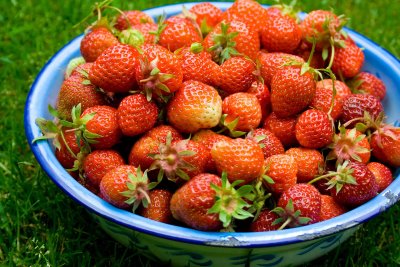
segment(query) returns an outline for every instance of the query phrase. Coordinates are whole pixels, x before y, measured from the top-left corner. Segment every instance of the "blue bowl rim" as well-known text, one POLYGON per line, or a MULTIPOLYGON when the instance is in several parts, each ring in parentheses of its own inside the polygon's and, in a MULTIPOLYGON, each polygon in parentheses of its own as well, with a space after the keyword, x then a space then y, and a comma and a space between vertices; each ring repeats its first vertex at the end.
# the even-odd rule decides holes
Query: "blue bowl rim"
MULTIPOLYGON (((278 231, 253 233, 247 232, 224 233, 220 232, 205 232, 178 226, 157 222, 115 207, 93 194, 82 186, 67 173, 58 162, 55 157, 50 144, 46 142, 31 143, 34 138, 41 135, 39 129, 35 123, 35 119, 40 115, 35 108, 36 102, 41 97, 39 85, 51 71, 51 67, 75 50, 79 45, 82 35, 73 39, 58 51, 44 66, 33 83, 27 96, 24 114, 25 133, 30 147, 38 162, 46 173, 60 189, 64 191, 67 195, 90 211, 106 219, 123 226, 140 232, 175 241, 202 245, 215 246, 256 248, 257 247, 271 247, 291 244, 335 234, 354 227, 374 217, 396 203, 400 198, 400 180, 398 175, 391 185, 380 194, 368 202, 338 217, 311 225, 278 231)), ((350 29, 346 29, 354 40, 360 45, 380 56, 400 78, 400 61, 382 47, 365 37, 350 29)), ((144 10, 150 15, 155 17, 163 13, 174 14, 181 11, 182 3, 144 10)), ((230 2, 212 2, 218 7, 225 9, 233 3, 230 2)), ((184 3, 188 9, 196 3, 184 3)))

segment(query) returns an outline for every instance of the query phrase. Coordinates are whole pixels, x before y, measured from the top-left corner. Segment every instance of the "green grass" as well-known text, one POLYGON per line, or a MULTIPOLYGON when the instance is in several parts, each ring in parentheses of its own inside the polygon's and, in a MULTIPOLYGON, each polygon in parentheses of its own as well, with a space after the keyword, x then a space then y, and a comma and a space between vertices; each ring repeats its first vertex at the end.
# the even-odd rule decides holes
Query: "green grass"
MULTIPOLYGON (((78 206, 58 189, 43 172, 35 160, 25 139, 23 123, 23 112, 25 99, 31 85, 41 68, 52 55, 72 38, 82 32, 83 28, 71 28, 85 16, 94 1, 2 0, 0 4, 0 84, 0 125, 1 129, 0 150, 0 266, 142 266, 151 265, 148 261, 110 239, 102 230, 98 228, 82 207, 78 206)), ((400 203, 370 221, 348 241, 327 255, 307 266, 393 266, 400 265, 400 203)), ((328 1, 304 1, 300 3, 306 11, 319 8, 336 7, 336 13, 343 13, 351 18, 349 26, 378 43, 398 57, 400 52, 400 41, 398 29, 400 2, 387 0, 375 1, 350 0, 342 1, 328 1)), ((119 0, 114 3, 119 7, 141 9, 161 5, 161 1, 149 1, 130 1, 130 4, 121 5, 119 0)), ((163 3, 174 3, 178 1, 163 1, 163 3)))

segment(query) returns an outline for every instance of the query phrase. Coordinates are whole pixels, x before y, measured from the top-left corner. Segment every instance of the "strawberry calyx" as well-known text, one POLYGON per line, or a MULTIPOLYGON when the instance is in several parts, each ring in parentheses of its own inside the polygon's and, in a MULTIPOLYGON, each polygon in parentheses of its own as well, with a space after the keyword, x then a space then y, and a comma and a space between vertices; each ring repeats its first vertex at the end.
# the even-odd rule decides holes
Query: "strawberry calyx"
POLYGON ((124 202, 132 206, 132 210, 134 213, 141 203, 146 209, 150 202, 150 198, 148 193, 151 188, 149 188, 149 180, 147 174, 147 169, 142 173, 140 166, 137 169, 136 174, 129 172, 128 175, 129 180, 126 184, 129 189, 120 193, 120 194, 129 198, 124 202))
POLYGON ((273 226, 278 225, 282 225, 277 230, 281 230, 288 226, 291 228, 296 227, 303 225, 305 225, 311 221, 311 218, 301 216, 301 211, 299 210, 295 210, 294 207, 292 199, 290 199, 285 207, 286 208, 278 207, 274 208, 271 212, 273 212, 279 216, 279 218, 275 220, 272 224, 273 226))
POLYGON ((240 180, 236 180, 231 184, 228 180, 226 171, 221 174, 221 181, 222 183, 220 187, 212 183, 210 185, 212 189, 216 192, 215 201, 214 205, 208 210, 208 213, 211 214, 215 213, 219 214, 219 219, 222 223, 224 228, 228 228, 232 223, 233 220, 236 219, 242 220, 255 216, 245 209, 252 207, 246 200, 250 201, 254 200, 253 187, 250 185, 243 185, 237 189, 235 188, 244 181, 240 180))
POLYGON ((300 22, 300 18, 297 14, 301 11, 300 10, 297 6, 296 8, 297 0, 293 0, 288 4, 282 3, 284 2, 280 0, 276 0, 277 4, 271 6, 271 8, 278 8, 281 12, 282 15, 285 15, 290 17, 296 20, 297 24, 298 23, 300 22))
POLYGON ((272 195, 271 193, 267 191, 263 185, 263 183, 261 180, 257 179, 254 184, 253 187, 254 199, 252 200, 252 204, 250 208, 249 207, 247 211, 253 214, 254 214, 253 222, 254 221, 258 218, 258 217, 265 205, 266 200, 270 198, 272 195))
MULTIPOLYGON (((77 57, 70 60, 68 64, 66 69, 64 78, 67 79, 70 77, 73 71, 74 70, 79 66, 87 62, 85 60, 81 55, 81 57, 77 57)), ((89 75, 85 76, 83 77, 89 77, 87 76, 89 75)))
POLYGON ((219 124, 219 125, 222 129, 217 132, 218 133, 222 133, 226 131, 228 131, 228 133, 230 136, 235 138, 238 137, 242 136, 246 134, 247 133, 243 131, 239 131, 235 130, 236 127, 239 121, 239 117, 238 117, 233 120, 229 122, 226 119, 228 115, 229 114, 222 114, 219 124))
POLYGON ((157 20, 157 27, 156 31, 149 31, 149 34, 155 35, 154 43, 157 44, 159 42, 160 38, 160 36, 164 30, 167 26, 167 24, 165 22, 166 18, 166 14, 165 13, 161 15, 160 15, 157 20))
POLYGON ((138 52, 142 54, 142 50, 139 48, 144 44, 145 40, 145 39, 143 35, 139 30, 132 28, 128 28, 118 33, 117 36, 120 42, 124 44, 128 44, 128 45, 132 46, 138 50, 138 52))
POLYGON ((235 32, 227 33, 230 26, 229 23, 222 22, 220 25, 221 29, 221 34, 214 34, 213 39, 214 45, 209 48, 209 51, 213 53, 213 60, 220 65, 232 56, 236 56, 241 55, 236 49, 236 42, 233 40, 238 36, 239 32, 235 32))

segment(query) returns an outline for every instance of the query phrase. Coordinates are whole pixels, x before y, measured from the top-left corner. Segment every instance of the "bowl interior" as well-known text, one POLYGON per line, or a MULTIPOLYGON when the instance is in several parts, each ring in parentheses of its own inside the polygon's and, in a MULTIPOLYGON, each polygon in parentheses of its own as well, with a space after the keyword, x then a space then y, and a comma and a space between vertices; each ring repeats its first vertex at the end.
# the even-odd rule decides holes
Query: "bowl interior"
MULTIPOLYGON (((55 105, 59 89, 62 83, 66 67, 70 59, 80 56, 79 46, 83 35, 77 37, 60 49, 46 64, 37 77, 31 88, 26 101, 24 119, 26 136, 32 151, 42 168, 47 174, 66 194, 89 210, 112 221, 135 230, 161 237, 191 243, 243 247, 260 247, 273 246, 304 241, 323 236, 353 227, 373 217, 390 207, 400 199, 400 179, 396 179, 387 189, 373 199, 361 206, 330 220, 307 226, 279 231, 255 233, 234 233, 204 232, 182 227, 156 222, 114 207, 90 192, 73 179, 58 162, 54 155, 53 149, 49 142, 42 141, 32 144, 32 140, 42 134, 35 123, 35 119, 39 117, 49 119, 48 105, 55 105)), ((394 122, 399 119, 400 109, 400 90, 396 90, 396 85, 400 84, 400 62, 387 51, 367 38, 347 28, 349 34, 359 46, 364 48, 365 58, 365 64, 363 70, 373 73, 383 80, 387 88, 387 96, 383 102, 389 122, 394 122)), ((150 9, 145 11, 155 18, 164 12, 169 16, 181 12, 182 4, 177 4, 150 9)), ((213 4, 223 9, 229 7, 231 3, 218 2, 213 4)), ((185 3, 187 9, 196 3, 185 3)), ((399 177, 399 170, 396 170, 395 178, 399 177)))

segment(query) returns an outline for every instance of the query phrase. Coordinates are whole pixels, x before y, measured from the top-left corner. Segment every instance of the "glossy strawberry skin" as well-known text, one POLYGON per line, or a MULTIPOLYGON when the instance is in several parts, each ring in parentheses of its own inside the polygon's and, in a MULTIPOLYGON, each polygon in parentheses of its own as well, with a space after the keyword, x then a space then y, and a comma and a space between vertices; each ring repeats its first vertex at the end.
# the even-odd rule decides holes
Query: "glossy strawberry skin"
POLYGON ((127 92, 132 89, 136 84, 136 70, 139 66, 140 55, 138 51, 130 45, 120 44, 108 48, 97 58, 89 72, 89 80, 95 85, 109 92, 122 93, 127 92))
POLYGON ((267 158, 273 155, 279 154, 283 154, 285 151, 283 146, 280 140, 270 131, 266 129, 262 128, 256 128, 247 138, 257 139, 256 138, 258 137, 263 139, 258 142, 263 150, 264 158, 267 158))
POLYGON ((357 75, 360 71, 364 63, 364 54, 362 50, 351 40, 345 39, 345 47, 341 47, 336 49, 334 58, 332 66, 332 71, 340 77, 351 78, 357 75))
POLYGON ((262 121, 264 121, 271 111, 271 99, 270 92, 268 86, 263 83, 259 81, 254 81, 246 92, 250 93, 255 95, 259 101, 261 107, 262 117, 262 121))
POLYGON ((133 25, 132 28, 139 31, 142 34, 144 38, 144 43, 150 44, 154 44, 156 39, 154 38, 157 37, 153 34, 150 33, 152 32, 156 32, 158 27, 156 23, 150 22, 146 23, 144 23, 133 25))
POLYGON ((275 134, 275 135, 282 143, 286 147, 290 147, 298 144, 295 133, 295 129, 297 117, 293 116, 284 118, 279 117, 273 112, 268 115, 268 116, 264 122, 263 127, 268 130, 275 134))
POLYGON ((361 83, 356 89, 361 92, 373 95, 382 101, 384 98, 386 94, 386 87, 382 80, 375 75, 371 73, 367 72, 361 72, 355 77, 354 78, 355 82, 361 83))
POLYGON ((370 162, 367 164, 367 168, 373 173, 375 178, 378 185, 378 191, 379 193, 386 189, 392 182, 393 180, 393 176, 391 171, 388 167, 383 164, 379 162, 370 162))
POLYGON ((207 26, 207 27, 212 28, 214 27, 221 21, 223 13, 221 9, 210 3, 206 2, 202 3, 198 3, 191 7, 189 11, 194 14, 196 15, 196 21, 199 26, 201 26, 204 20, 207 26))
POLYGON ((112 46, 119 44, 118 40, 107 28, 103 27, 97 27, 99 28, 94 28, 91 32, 87 33, 82 40, 80 46, 80 51, 82 55, 86 62, 94 62, 103 52, 103 51, 112 46))
POLYGON ((377 132, 373 133, 371 138, 370 143, 372 151, 372 155, 381 161, 393 167, 400 167, 400 128, 395 128, 390 130, 390 133, 385 134, 385 130, 380 134, 377 132))
POLYGON ((304 147, 311 148, 321 148, 331 143, 333 137, 333 133, 332 124, 328 116, 325 112, 319 110, 309 109, 302 113, 298 118, 295 128, 296 134, 296 138, 300 144, 304 147))
POLYGON ((287 66, 278 70, 273 77, 271 83, 271 97, 272 109, 278 117, 289 117, 299 113, 309 106, 315 94, 315 82, 313 76, 308 72, 301 74, 300 71, 300 67, 287 66))
POLYGON ((172 197, 172 193, 165 189, 154 189, 149 192, 149 196, 150 202, 146 208, 142 208, 137 213, 146 218, 157 221, 172 224, 173 220, 172 214, 170 208, 170 201, 172 197))
POLYGON ((264 167, 265 169, 265 174, 271 178, 275 182, 272 184, 264 182, 267 188, 270 188, 275 195, 279 195, 297 183, 297 177, 298 169, 297 164, 293 157, 283 154, 276 154, 278 155, 273 155, 265 159, 264 167))
POLYGON ((274 221, 278 219, 279 217, 277 214, 267 209, 265 209, 260 212, 259 216, 256 220, 251 223, 250 227, 250 231, 253 232, 258 232, 271 231, 278 230, 280 225, 278 223, 277 225, 273 225, 274 221))
POLYGON ((74 164, 74 161, 78 158, 74 157, 80 152, 80 148, 83 144, 83 141, 79 144, 76 138, 75 132, 73 131, 69 131, 63 130, 63 136, 64 134, 65 143, 59 136, 58 138, 61 146, 60 149, 56 149, 55 151, 55 155, 57 159, 60 163, 65 169, 69 169, 73 168, 74 164), (71 154, 71 153, 67 147, 66 143, 70 149, 75 155, 75 156, 71 154))
POLYGON ((320 170, 324 165, 324 158, 322 154, 318 150, 301 147, 294 147, 287 150, 284 154, 292 156, 297 164, 298 170, 297 175, 297 179, 299 183, 304 183, 308 182, 314 178, 318 175, 320 170))
POLYGON ((129 28, 129 26, 134 26, 139 24, 150 23, 154 23, 154 20, 148 15, 142 11, 138 10, 127 10, 129 11, 124 11, 123 14, 120 14, 117 19, 115 26, 115 28, 121 31, 129 28))
POLYGON ((342 205, 336 202, 332 196, 328 195, 321 195, 321 211, 320 213, 321 221, 327 220, 338 216, 345 213, 347 211, 345 207, 342 205))
MULTIPOLYGON (((371 95, 365 94, 353 94, 344 99, 343 104, 343 110, 341 115, 340 120, 344 123, 357 118, 359 119, 364 117, 364 112, 368 112, 372 118, 377 118, 380 113, 384 111, 383 105, 381 103, 377 98, 371 95)), ((359 120, 349 124, 350 127, 354 126, 357 122, 361 122, 363 120, 359 120)))
POLYGON ((142 94, 133 94, 125 97, 121 102, 118 107, 117 112, 118 123, 123 134, 127 136, 133 136, 141 134, 146 132, 152 128, 155 124, 157 120, 158 116, 158 108, 156 104, 152 102, 147 101, 146 97, 142 94))
POLYGON ((212 128, 218 124, 222 113, 222 100, 217 91, 213 87, 197 81, 192 80, 184 82, 183 86, 173 97, 169 102, 167 108, 167 117, 170 124, 181 132, 188 133, 192 133, 203 128, 212 128))
POLYGON ((222 223, 219 221, 218 214, 208 214, 208 210, 214 205, 216 192, 210 187, 211 182, 219 187, 221 184, 221 180, 217 175, 204 173, 196 176, 180 187, 173 195, 170 202, 170 206, 172 214, 175 219, 184 223, 194 229, 205 231, 217 231, 222 228, 222 223))
POLYGON ((251 140, 239 138, 235 139, 232 139, 228 141, 221 141, 215 144, 212 149, 211 152, 212 157, 215 162, 218 173, 221 174, 225 171, 227 173, 228 179, 231 183, 237 180, 243 180, 243 183, 249 183, 258 177, 261 173, 264 161, 263 152, 257 143, 251 140))

